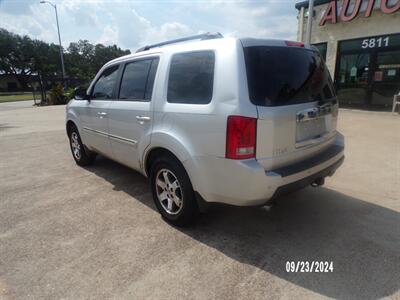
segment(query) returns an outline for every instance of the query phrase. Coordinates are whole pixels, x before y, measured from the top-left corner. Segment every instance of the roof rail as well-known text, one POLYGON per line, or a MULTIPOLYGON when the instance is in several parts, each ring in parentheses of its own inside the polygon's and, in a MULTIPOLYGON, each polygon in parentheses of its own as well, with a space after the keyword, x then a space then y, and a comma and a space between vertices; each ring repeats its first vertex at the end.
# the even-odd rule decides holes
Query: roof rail
POLYGON ((151 45, 147 45, 137 50, 136 53, 148 50, 152 48, 165 46, 166 45, 182 42, 194 40, 201 40, 216 39, 223 38, 222 34, 218 32, 214 33, 208 32, 207 33, 195 35, 177 39, 167 41, 151 45))

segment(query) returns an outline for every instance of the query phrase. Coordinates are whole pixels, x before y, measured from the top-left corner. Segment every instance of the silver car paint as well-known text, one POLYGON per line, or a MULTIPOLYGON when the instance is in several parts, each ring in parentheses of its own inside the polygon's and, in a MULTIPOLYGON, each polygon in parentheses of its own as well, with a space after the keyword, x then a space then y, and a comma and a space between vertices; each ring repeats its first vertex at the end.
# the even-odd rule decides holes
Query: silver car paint
MULTIPOLYGON (((108 63, 99 71, 88 90, 89 91, 103 70, 111 65, 146 57, 158 56, 160 59, 153 89, 152 102, 112 101, 102 107, 107 115, 102 118, 94 116, 92 124, 87 124, 85 113, 94 101, 72 100, 67 107, 67 119, 76 123, 86 146, 136 170, 147 176, 145 169, 146 158, 152 149, 161 148, 171 151, 183 164, 191 180, 193 187, 206 201, 227 203, 237 205, 256 205, 261 204, 271 197, 278 187, 298 180, 323 169, 337 161, 343 156, 343 152, 319 165, 305 171, 283 178, 277 174, 267 173, 274 168, 296 162, 311 156, 334 144, 343 145, 343 137, 336 132, 336 120, 331 121, 330 136, 316 144, 294 150, 294 131, 296 111, 312 107, 316 104, 310 103, 280 107, 258 107, 252 104, 249 99, 245 66, 241 41, 233 38, 227 38, 171 45, 119 58, 108 63), (210 50, 215 52, 215 62, 213 96, 212 101, 206 105, 198 105, 170 103, 166 101, 168 77, 171 57, 176 53, 196 51, 210 50), (225 159, 226 135, 226 120, 229 115, 237 115, 258 118, 256 159, 238 160, 225 159), (112 124, 113 130, 94 138, 95 132, 86 132, 82 128, 90 126, 103 129, 105 118, 108 125, 112 124), (145 122, 137 121, 135 116, 144 116, 150 118, 145 122), (105 150, 100 149, 99 141, 103 141, 105 150)), ((268 41, 262 40, 262 44, 285 46, 283 41, 268 41)), ((254 45, 261 40, 253 40, 254 45)))

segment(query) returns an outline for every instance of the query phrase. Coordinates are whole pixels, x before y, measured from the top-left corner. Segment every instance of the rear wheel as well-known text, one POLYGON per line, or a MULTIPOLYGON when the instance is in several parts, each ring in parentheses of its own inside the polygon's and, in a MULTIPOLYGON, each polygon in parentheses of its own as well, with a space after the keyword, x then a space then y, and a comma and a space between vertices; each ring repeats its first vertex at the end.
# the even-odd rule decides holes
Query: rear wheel
POLYGON ((85 147, 82 142, 78 131, 75 125, 69 131, 70 148, 71 148, 72 155, 75 161, 78 165, 83 166, 89 165, 93 163, 96 156, 96 154, 85 147))
POLYGON ((197 218, 199 211, 192 186, 188 176, 185 170, 179 161, 172 157, 165 156, 157 159, 152 165, 150 171, 150 183, 154 201, 157 208, 164 219, 168 222, 174 225, 183 226, 193 223, 197 218))

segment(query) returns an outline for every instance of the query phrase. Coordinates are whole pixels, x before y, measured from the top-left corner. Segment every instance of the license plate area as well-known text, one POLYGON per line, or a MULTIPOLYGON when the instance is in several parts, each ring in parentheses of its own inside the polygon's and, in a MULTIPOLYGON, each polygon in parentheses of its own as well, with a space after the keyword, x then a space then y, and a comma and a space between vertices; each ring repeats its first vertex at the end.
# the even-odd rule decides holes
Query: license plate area
POLYGON ((310 108, 297 112, 296 117, 296 145, 304 145, 305 142, 310 141, 316 141, 323 140, 323 137, 328 135, 331 130, 332 124, 332 104, 326 104, 321 106, 310 108))
POLYGON ((301 143, 308 140, 320 138, 328 133, 328 118, 324 117, 319 117, 321 118, 318 118, 302 122, 298 122, 296 128, 296 143, 301 143))

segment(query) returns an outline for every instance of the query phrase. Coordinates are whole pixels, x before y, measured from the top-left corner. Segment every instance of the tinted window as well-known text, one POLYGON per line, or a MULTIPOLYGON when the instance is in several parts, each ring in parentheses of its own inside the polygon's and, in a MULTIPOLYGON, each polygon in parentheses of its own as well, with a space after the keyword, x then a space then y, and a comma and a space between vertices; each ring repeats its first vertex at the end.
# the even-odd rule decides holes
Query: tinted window
POLYGON ((214 63, 215 60, 213 51, 200 51, 202 52, 197 52, 178 54, 174 55, 171 61, 168 86, 168 93, 167 98, 168 102, 177 103, 206 104, 210 102, 212 98, 213 89, 214 63))
POLYGON ((335 95, 331 79, 327 68, 323 60, 318 52, 299 48, 258 46, 244 48, 247 76, 250 98, 254 104, 262 106, 277 106, 325 100, 331 98, 335 95))
POLYGON ((326 61, 327 51, 327 43, 320 43, 316 44, 313 44, 313 46, 315 46, 317 48, 321 55, 324 60, 326 61))
POLYGON ((149 59, 147 60, 143 60, 132 62, 127 64, 124 71, 121 82, 119 98, 121 99, 134 100, 148 100, 151 98, 152 88, 154 81, 155 71, 157 67, 158 60, 149 59))
POLYGON ((153 59, 150 69, 147 82, 145 94, 145 99, 150 100, 152 95, 155 78, 156 73, 158 65, 159 59, 157 58, 158 59, 153 59))
POLYGON ((113 94, 113 91, 115 84, 116 81, 119 65, 110 67, 103 71, 103 72, 95 84, 93 89, 91 98, 94 99, 98 100, 107 99, 111 99, 113 94))

